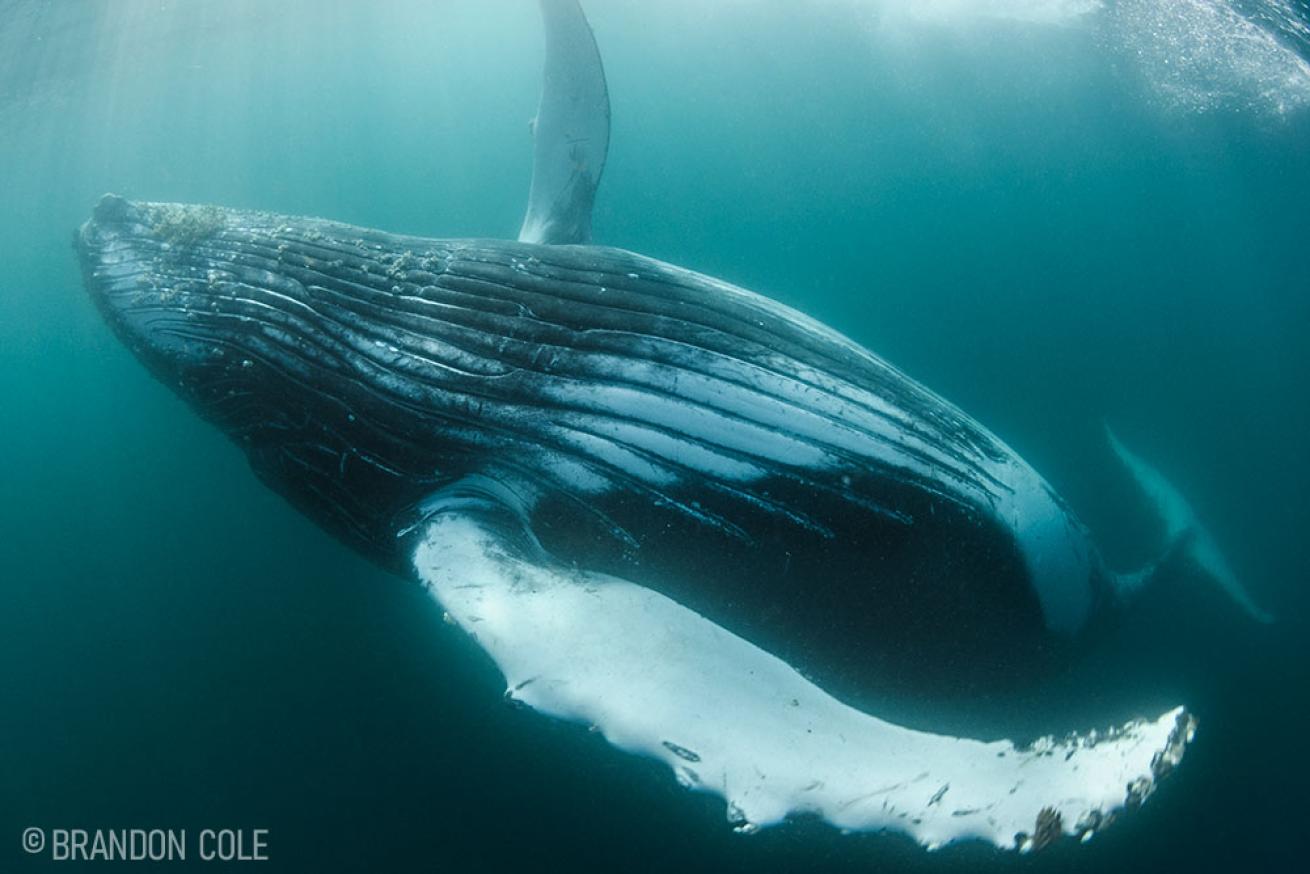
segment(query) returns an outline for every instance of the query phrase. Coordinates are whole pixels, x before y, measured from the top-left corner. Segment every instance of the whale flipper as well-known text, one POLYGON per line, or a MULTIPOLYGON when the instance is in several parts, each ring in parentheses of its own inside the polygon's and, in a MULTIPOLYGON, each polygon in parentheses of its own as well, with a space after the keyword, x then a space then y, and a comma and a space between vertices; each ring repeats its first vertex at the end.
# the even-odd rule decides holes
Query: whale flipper
POLYGON ((493 659, 507 680, 507 696, 549 716, 589 724, 621 750, 660 759, 671 768, 682 786, 724 798, 729 819, 739 831, 753 831, 798 814, 813 815, 844 831, 902 831, 930 849, 963 839, 983 839, 1003 848, 1031 851, 1067 834, 1087 838, 1150 794, 1158 780, 1178 763, 1195 725, 1182 707, 1102 733, 1042 739, 1022 749, 1007 741, 986 742, 910 730, 870 716, 840 702, 774 656, 662 594, 612 576, 567 567, 536 551, 535 538, 510 536, 505 528, 519 513, 495 510, 486 488, 473 500, 466 489, 454 502, 431 502, 414 560, 415 571, 452 621, 471 635, 493 659))
POLYGON ((1115 454, 1153 505, 1165 528, 1165 545, 1160 558, 1141 570, 1119 575, 1115 585, 1121 599, 1128 598, 1148 582, 1157 568, 1175 556, 1186 556, 1252 618, 1265 623, 1273 621, 1273 616, 1255 603, 1239 580, 1207 529, 1201 524, 1190 504, 1178 489, 1155 468, 1126 447, 1107 424, 1105 430, 1108 442, 1115 454))
POLYGON ((577 0, 540 0, 546 34, 546 56, 542 96, 534 126, 534 164, 528 208, 518 239, 524 243, 575 244, 590 242, 592 207, 607 155, 610 129, 610 103, 601 59, 592 31, 577 0))

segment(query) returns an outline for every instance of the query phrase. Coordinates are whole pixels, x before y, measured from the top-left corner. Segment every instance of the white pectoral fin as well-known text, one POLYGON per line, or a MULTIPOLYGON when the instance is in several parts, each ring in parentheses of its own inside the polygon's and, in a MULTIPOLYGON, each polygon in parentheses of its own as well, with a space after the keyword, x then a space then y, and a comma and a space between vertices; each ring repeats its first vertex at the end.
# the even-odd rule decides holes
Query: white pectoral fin
POLYGON ((418 574, 452 619, 488 652, 505 676, 510 696, 545 714, 595 726, 615 747, 665 761, 685 787, 723 797, 730 818, 742 831, 775 824, 794 814, 812 814, 843 830, 899 830, 931 848, 961 839, 982 839, 1004 848, 1033 849, 1065 834, 1089 837, 1126 808, 1140 803, 1179 760, 1195 723, 1181 708, 1104 733, 1042 740, 1026 748, 907 730, 844 705, 777 658, 661 594, 617 578, 514 558, 491 528, 472 515, 451 513, 434 517, 413 559, 418 574))

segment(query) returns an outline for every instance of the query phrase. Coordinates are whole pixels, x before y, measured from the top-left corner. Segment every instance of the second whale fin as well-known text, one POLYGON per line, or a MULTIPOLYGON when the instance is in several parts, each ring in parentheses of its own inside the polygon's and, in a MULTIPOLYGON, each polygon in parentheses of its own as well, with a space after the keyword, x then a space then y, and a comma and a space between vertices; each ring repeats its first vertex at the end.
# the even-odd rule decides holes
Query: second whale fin
POLYGON ((616 748, 664 762, 685 788, 721 797, 731 823, 742 833, 808 814, 844 831, 900 831, 931 849, 969 838, 1024 852, 1041 848, 1067 835, 1087 839, 1151 794, 1158 781, 1177 765, 1194 730, 1194 720, 1180 707, 1103 732, 1043 738, 1027 746, 934 734, 901 727, 842 703, 779 658, 663 594, 619 578, 559 563, 530 545, 534 538, 509 536, 516 513, 495 510, 492 490, 443 492, 427 504, 426 524, 413 557, 415 574, 446 612, 446 619, 469 633, 503 673, 509 698, 546 715, 592 726, 616 748))
POLYGON ((595 39, 578 0, 540 0, 547 41, 543 88, 538 114, 533 125, 534 161, 529 203, 519 237, 521 242, 552 244, 577 244, 590 242, 592 208, 607 156, 610 131, 610 105, 604 71, 595 39))
POLYGON ((1165 527, 1165 545, 1158 558, 1139 570, 1117 575, 1116 590, 1121 600, 1129 598, 1150 581, 1160 567, 1178 558, 1187 558, 1252 618, 1263 623, 1273 622, 1273 616, 1255 603, 1239 580, 1207 529, 1201 524, 1190 504, 1178 489, 1155 468, 1126 447, 1106 423, 1105 428, 1107 440, 1112 450, 1150 501, 1165 527))

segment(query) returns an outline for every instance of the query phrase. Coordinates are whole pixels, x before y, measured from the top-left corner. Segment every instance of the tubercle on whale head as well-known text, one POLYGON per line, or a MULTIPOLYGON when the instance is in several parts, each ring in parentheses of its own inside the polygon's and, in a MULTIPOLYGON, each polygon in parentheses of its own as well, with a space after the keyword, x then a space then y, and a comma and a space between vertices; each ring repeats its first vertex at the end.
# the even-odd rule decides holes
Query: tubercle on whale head
POLYGON ((202 292, 212 295, 217 291, 218 275, 196 275, 196 268, 183 265, 184 249, 221 230, 225 218, 218 208, 177 204, 142 205, 108 193, 97 203, 91 219, 80 227, 74 240, 91 298, 123 341, 163 380, 179 378, 188 359, 206 357, 184 337, 183 323, 194 321, 202 308, 217 312, 214 300, 203 300, 202 292))

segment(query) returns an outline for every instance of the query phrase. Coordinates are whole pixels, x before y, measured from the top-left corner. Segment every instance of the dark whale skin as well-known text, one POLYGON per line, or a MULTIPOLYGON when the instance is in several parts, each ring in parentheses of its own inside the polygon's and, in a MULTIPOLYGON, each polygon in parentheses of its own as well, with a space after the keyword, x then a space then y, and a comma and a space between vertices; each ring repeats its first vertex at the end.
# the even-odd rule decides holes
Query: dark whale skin
POLYGON ((243 447, 260 478, 337 536, 393 571, 408 572, 409 537, 431 495, 455 483, 487 487, 552 558, 654 587, 853 697, 869 685, 972 684, 978 674, 1009 673, 1067 637, 1042 598, 1059 585, 1081 601, 1080 628, 1107 600, 1102 565, 1080 522, 1013 451, 958 409, 848 339, 777 303, 693 272, 614 248, 407 237, 316 219, 180 204, 135 203, 107 195, 75 237, 88 290, 112 327, 152 371, 243 447), (1033 544, 1033 529, 1058 532, 1055 563, 1033 544))

